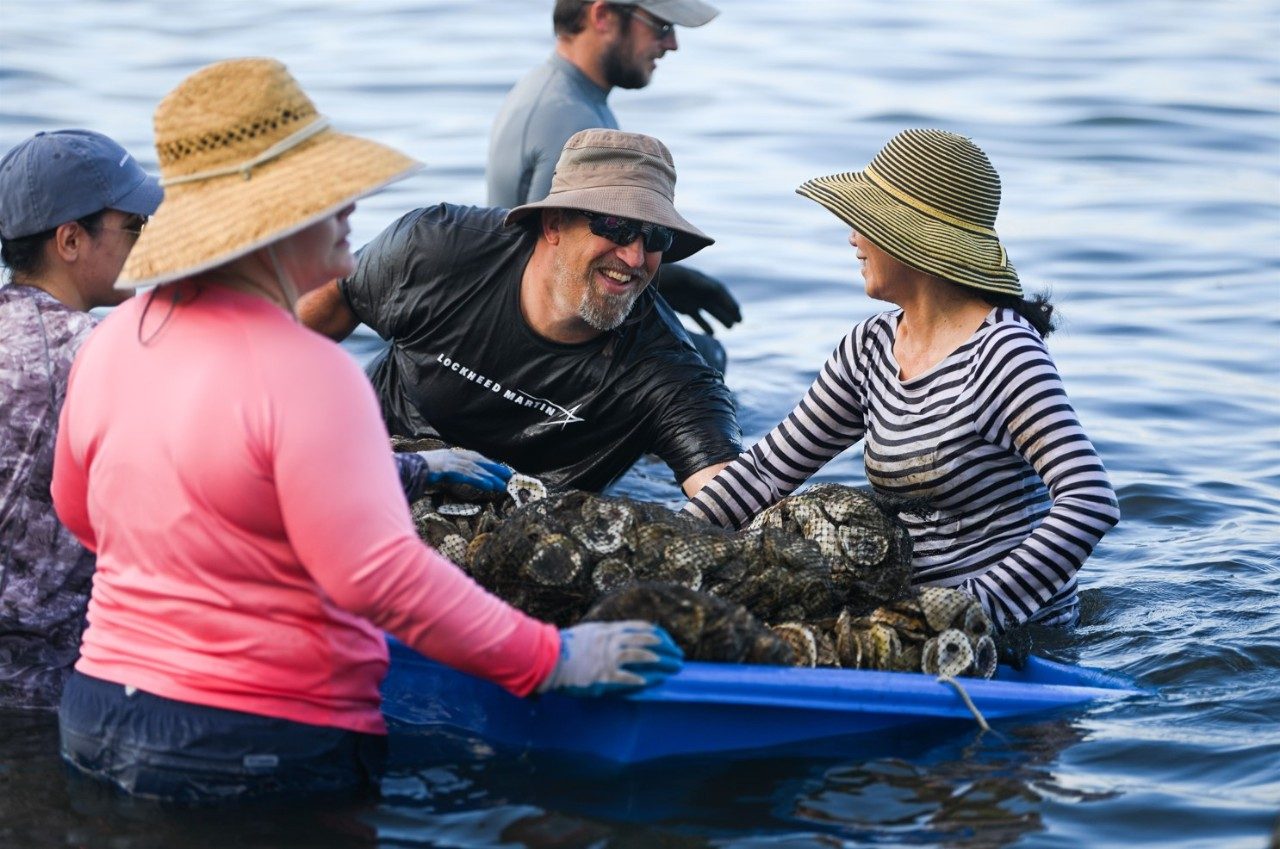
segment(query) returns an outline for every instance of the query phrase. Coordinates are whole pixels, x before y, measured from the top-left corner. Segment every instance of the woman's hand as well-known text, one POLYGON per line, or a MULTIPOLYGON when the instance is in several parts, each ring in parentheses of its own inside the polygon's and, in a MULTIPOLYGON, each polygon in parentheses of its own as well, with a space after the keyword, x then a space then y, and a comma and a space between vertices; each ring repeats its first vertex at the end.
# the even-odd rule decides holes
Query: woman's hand
POLYGON ((682 667, 684 655, 662 627, 641 621, 584 623, 562 630, 560 659, 553 671, 537 688, 537 692, 558 691, 577 696, 595 696, 636 690, 659 683, 682 667))

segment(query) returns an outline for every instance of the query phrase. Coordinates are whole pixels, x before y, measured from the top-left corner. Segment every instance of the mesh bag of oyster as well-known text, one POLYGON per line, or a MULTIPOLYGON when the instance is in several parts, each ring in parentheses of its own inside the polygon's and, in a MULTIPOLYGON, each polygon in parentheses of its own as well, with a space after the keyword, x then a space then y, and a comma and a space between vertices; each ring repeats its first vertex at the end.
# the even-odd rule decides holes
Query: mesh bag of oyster
MULTIPOLYGON (((993 676, 997 664, 992 622, 974 597, 958 589, 910 587, 912 543, 894 508, 865 491, 837 484, 821 484, 777 502, 740 533, 718 528, 656 504, 577 491, 549 492, 536 478, 515 474, 503 494, 454 485, 436 487, 411 506, 419 535, 490 591, 528 613, 562 627, 586 620, 647 619, 663 626, 691 660, 924 672, 944 676, 993 676)), ((394 440, 395 450, 430 450, 446 446, 437 440, 394 440)))

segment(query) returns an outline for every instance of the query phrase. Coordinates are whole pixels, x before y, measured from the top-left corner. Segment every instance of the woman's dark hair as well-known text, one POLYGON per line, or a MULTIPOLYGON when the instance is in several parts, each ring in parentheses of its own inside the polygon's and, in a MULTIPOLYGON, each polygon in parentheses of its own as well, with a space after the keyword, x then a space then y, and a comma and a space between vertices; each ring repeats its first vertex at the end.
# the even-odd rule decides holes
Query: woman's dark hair
POLYGON ((991 306, 1011 309, 1029 322, 1042 338, 1049 336, 1056 328, 1057 324, 1053 307, 1048 294, 1036 294, 1027 300, 1014 295, 982 291, 978 294, 991 306))
MULTIPOLYGON (((0 259, 8 269, 11 282, 16 276, 29 277, 42 273, 44 260, 44 245, 55 236, 57 227, 27 236, 9 240, 0 239, 0 259)), ((101 229, 102 221, 107 210, 103 209, 75 220, 95 239, 101 229)))

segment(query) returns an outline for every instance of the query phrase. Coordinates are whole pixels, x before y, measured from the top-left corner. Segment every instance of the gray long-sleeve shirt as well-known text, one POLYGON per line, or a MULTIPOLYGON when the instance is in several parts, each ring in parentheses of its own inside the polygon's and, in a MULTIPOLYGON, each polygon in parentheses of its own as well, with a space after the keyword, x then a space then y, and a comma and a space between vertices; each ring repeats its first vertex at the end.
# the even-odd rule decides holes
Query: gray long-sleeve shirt
POLYGON ((593 128, 618 129, 618 124, 606 101, 607 92, 592 82, 578 67, 554 52, 546 63, 532 70, 510 90, 496 118, 491 132, 486 175, 489 206, 510 208, 545 198, 549 192, 555 166, 565 142, 578 131, 593 128))

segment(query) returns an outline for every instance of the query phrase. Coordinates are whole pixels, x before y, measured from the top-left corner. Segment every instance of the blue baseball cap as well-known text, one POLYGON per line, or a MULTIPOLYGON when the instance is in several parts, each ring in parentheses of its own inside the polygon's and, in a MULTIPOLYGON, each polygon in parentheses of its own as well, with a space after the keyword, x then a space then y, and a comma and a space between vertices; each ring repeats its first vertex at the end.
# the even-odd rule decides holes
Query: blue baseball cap
POLYGON ((163 198, 163 190, 156 179, 147 174, 126 150, 107 136, 89 130, 67 129, 39 133, 17 145, 0 160, 0 238, 15 239, 40 233, 105 209, 114 209, 131 214, 151 216, 163 198))

